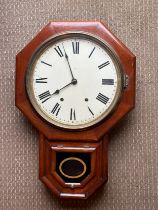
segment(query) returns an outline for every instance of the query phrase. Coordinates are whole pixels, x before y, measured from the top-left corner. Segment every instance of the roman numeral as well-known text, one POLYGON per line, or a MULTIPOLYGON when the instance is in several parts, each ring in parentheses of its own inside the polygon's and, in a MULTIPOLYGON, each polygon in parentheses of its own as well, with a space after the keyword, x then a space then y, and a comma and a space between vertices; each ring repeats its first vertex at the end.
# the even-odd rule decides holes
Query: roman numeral
POLYGON ((47 63, 43 61, 40 62, 42 63, 51 67, 52 67, 52 65, 47 63))
POLYGON ((79 54, 79 42, 72 42, 73 52, 75 54, 79 54))
POLYGON ((36 78, 36 83, 47 83, 47 79, 49 78, 38 78, 37 80, 36 78))
POLYGON ((58 48, 54 48, 56 52, 57 52, 60 57, 63 57, 63 54, 59 46, 56 47, 58 48))
POLYGON ((39 99, 43 102, 41 103, 43 103, 48 100, 51 96, 50 92, 48 91, 45 92, 39 95, 39 99), (43 100, 44 101, 42 101, 42 100, 43 100))
POLYGON ((108 102, 109 98, 104 95, 100 93, 99 93, 97 97, 96 98, 96 99, 105 104, 108 102))
POLYGON ((74 111, 71 107, 70 112, 70 120, 76 120, 76 116, 75 109, 74 111))
POLYGON ((95 49, 95 47, 94 47, 88 57, 90 58, 95 49))
POLYGON ((110 64, 110 62, 108 61, 98 66, 99 69, 101 69, 106 66, 110 64))
POLYGON ((102 85, 114 85, 114 79, 102 79, 102 85))
POLYGON ((51 112, 52 113, 56 115, 57 116, 61 108, 62 107, 58 104, 60 103, 56 103, 51 112))
POLYGON ((93 116, 94 116, 94 114, 90 108, 89 106, 88 109, 93 116))

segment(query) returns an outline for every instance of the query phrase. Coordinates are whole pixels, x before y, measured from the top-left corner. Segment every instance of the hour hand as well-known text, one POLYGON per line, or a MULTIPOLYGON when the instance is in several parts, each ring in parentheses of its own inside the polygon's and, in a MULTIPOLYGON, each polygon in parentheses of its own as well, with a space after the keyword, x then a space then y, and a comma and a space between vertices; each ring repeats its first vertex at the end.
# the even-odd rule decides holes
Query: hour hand
POLYGON ((60 93, 61 90, 71 85, 72 83, 73 85, 77 84, 77 80, 76 79, 72 79, 72 81, 61 88, 56 90, 53 94, 50 95, 55 95, 60 93))

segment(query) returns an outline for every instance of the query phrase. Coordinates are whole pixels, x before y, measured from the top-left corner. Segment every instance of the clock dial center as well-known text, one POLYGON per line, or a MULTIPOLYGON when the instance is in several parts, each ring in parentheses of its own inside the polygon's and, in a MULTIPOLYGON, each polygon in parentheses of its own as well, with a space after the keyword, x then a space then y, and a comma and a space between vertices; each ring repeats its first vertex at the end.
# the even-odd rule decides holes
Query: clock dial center
POLYGON ((72 84, 75 85, 77 84, 77 80, 76 79, 72 79, 72 84))

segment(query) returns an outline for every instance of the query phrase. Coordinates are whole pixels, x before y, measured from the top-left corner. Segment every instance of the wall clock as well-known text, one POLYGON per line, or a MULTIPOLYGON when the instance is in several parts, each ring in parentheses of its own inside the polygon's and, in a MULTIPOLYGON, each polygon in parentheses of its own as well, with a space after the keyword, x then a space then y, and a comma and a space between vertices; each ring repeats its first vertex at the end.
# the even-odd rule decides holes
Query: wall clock
POLYGON ((55 194, 61 198, 65 198, 86 199, 108 180, 108 163, 107 159, 108 145, 108 136, 110 129, 134 107, 135 97, 135 57, 101 22, 50 22, 47 26, 40 31, 37 35, 22 51, 18 53, 16 63, 16 105, 39 131, 40 151, 40 157, 39 176, 41 181, 55 194))

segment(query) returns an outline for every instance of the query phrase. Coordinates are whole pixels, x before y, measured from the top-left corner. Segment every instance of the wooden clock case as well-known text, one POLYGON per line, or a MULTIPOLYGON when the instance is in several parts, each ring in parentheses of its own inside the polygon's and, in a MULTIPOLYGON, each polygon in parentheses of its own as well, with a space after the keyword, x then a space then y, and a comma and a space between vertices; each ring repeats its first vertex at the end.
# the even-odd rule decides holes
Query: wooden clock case
MULTIPOLYGON (((16 105, 21 111, 39 131, 40 150, 39 171, 39 179, 55 194, 61 198, 65 198, 86 199, 100 187, 108 178, 108 135, 113 126, 129 112, 134 107, 135 101, 135 70, 136 58, 101 22, 51 22, 43 28, 29 44, 17 54, 16 61, 16 105), (47 39, 60 33, 68 32, 66 31, 79 31, 92 34, 101 38, 111 46, 118 56, 124 73, 128 79, 128 83, 127 87, 123 89, 121 98, 115 110, 107 117, 99 123, 86 129, 80 130, 65 130, 54 126, 42 119, 32 106, 30 102, 26 91, 25 80, 28 64, 33 54, 40 45, 47 39), (62 161, 62 157, 74 156, 76 155, 82 157, 85 162, 87 173, 86 175, 82 176, 78 179, 74 179, 68 178, 64 179, 58 169, 59 165, 58 162, 62 161), (86 162, 89 159, 89 162, 86 162)), ((73 165, 70 169, 70 175, 73 171, 73 165)))

